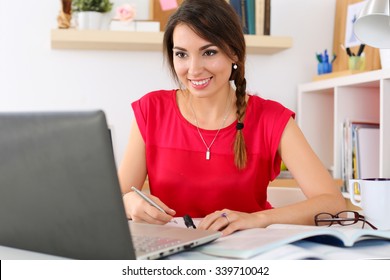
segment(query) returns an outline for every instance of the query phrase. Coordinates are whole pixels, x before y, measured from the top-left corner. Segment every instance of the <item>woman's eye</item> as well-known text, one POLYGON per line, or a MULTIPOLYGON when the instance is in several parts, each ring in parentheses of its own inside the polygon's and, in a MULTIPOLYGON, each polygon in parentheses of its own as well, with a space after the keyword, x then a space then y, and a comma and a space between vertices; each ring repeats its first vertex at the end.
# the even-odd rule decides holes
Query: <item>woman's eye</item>
POLYGON ((186 53, 182 52, 175 52, 175 56, 181 58, 183 58, 187 56, 186 53))
POLYGON ((217 52, 216 50, 208 50, 204 52, 204 55, 207 56, 212 56, 218 53, 217 52))

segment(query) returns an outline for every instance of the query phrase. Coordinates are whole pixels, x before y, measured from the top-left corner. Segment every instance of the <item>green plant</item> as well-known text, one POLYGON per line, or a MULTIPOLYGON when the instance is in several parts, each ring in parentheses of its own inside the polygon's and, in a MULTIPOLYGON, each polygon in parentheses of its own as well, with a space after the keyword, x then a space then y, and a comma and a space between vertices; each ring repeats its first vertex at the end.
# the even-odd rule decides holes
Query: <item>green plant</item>
POLYGON ((111 0, 73 0, 72 3, 72 11, 76 12, 91 11, 99 12, 103 13, 112 11, 113 3, 109 1, 111 0))

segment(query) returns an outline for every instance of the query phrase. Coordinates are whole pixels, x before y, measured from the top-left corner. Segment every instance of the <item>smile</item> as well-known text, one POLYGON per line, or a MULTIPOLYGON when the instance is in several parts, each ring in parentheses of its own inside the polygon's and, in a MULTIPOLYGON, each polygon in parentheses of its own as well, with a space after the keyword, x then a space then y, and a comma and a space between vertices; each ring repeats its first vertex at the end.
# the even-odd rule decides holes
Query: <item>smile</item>
POLYGON ((193 85, 198 86, 206 85, 211 79, 212 78, 207 78, 207 79, 195 81, 194 80, 190 80, 190 81, 193 85))

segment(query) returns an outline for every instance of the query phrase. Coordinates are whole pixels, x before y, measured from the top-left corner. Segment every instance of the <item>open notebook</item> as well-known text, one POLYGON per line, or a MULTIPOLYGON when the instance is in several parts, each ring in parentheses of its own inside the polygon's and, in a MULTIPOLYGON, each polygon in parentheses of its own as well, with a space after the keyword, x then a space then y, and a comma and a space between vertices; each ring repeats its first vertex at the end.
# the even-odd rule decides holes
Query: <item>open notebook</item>
POLYGON ((87 112, 44 112, 0 113, 0 241, 1 245, 78 259, 154 259, 162 257, 212 241, 220 236, 219 232, 206 231, 164 226, 129 223, 125 215, 109 132, 104 114, 101 110, 87 112), (134 241, 139 239, 136 235, 145 237, 149 236, 148 240, 158 237, 157 246, 151 251, 135 251, 134 241))

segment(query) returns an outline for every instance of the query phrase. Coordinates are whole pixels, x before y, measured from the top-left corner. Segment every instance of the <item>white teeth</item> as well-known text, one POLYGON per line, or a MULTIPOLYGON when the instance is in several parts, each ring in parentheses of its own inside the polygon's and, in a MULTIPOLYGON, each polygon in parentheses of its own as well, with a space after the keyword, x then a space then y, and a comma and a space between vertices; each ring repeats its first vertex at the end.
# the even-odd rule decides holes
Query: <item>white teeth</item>
POLYGON ((198 85, 203 85, 209 82, 210 79, 204 79, 206 80, 198 81, 192 81, 191 79, 191 83, 193 83, 195 85, 200 86, 198 85))

